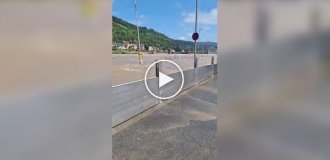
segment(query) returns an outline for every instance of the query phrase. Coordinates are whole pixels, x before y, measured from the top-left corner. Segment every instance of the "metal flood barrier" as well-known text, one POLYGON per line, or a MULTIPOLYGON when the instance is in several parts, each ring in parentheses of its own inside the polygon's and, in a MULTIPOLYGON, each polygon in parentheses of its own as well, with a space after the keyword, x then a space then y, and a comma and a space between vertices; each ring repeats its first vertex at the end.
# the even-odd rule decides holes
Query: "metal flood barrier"
MULTIPOLYGON (((115 87, 113 87, 112 94, 112 121, 113 119, 112 126, 113 126, 117 125, 125 121, 139 113, 140 113, 159 103, 159 100, 151 95, 147 90, 145 87, 144 79, 140 81, 135 82, 128 84, 126 84, 115 87)), ((152 85, 150 86, 149 84, 149 87, 157 87, 157 78, 154 78, 150 80, 152 85)))
MULTIPOLYGON (((134 82, 130 83, 116 86, 112 87, 112 127, 116 126, 145 111, 161 103, 161 101, 150 94, 147 90, 145 86, 144 80, 134 82)), ((209 78, 217 73, 217 64, 212 64, 214 65, 210 65, 199 67, 194 69, 183 71, 184 79, 184 84, 182 90, 183 91, 209 78)), ((153 78, 148 80, 148 87, 158 90, 158 78, 153 78)), ((177 90, 177 88, 172 86, 173 85, 168 85, 161 89, 160 92, 165 91, 170 91, 177 90)), ((181 73, 177 72, 169 75, 171 77, 175 79, 181 77, 181 73)))

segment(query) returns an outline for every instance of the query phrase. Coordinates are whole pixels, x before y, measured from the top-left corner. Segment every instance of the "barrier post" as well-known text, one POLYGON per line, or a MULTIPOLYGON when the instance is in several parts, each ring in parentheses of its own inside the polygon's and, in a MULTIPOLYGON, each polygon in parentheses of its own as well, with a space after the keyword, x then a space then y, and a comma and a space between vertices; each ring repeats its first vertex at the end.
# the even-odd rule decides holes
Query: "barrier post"
POLYGON ((194 68, 197 68, 198 66, 198 58, 196 57, 194 57, 195 61, 194 59, 194 68))
MULTIPOLYGON (((158 80, 157 81, 158 95, 159 96, 161 96, 161 91, 159 87, 158 88, 159 84, 159 74, 161 67, 161 63, 163 62, 158 62, 160 63, 156 63, 155 66, 155 71, 156 77, 158 80)), ((158 99, 158 102, 159 104, 162 103, 161 99, 158 99)))
POLYGON ((216 76, 215 75, 215 68, 216 66, 214 64, 214 56, 212 56, 211 59, 211 63, 213 70, 212 77, 216 76))
POLYGON ((195 85, 199 84, 198 83, 198 79, 197 76, 198 76, 197 72, 198 62, 198 58, 196 57, 194 57, 194 71, 195 75, 194 73, 195 77, 194 75, 195 79, 195 85))
POLYGON ((143 64, 143 54, 139 52, 138 55, 139 64, 143 64))

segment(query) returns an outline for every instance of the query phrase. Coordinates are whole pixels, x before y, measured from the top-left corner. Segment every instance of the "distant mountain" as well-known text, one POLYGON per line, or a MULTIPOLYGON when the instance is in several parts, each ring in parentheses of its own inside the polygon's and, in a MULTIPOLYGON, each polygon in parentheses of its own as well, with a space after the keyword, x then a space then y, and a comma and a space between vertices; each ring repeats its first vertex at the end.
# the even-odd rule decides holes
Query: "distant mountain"
MULTIPOLYGON (((139 27, 141 44, 143 44, 149 46, 154 46, 161 49, 167 49, 172 48, 178 51, 185 50, 193 50, 194 48, 194 42, 190 41, 177 40, 169 38, 164 34, 158 32, 150 28, 143 27, 139 27)), ((113 20, 113 25, 112 23, 113 28, 112 31, 113 37, 113 41, 118 43, 122 43, 124 41, 129 41, 133 43, 137 44, 137 32, 136 25, 132 24, 121 19, 115 16, 112 16, 113 20)), ((202 49, 208 49, 215 50, 217 45, 217 43, 213 42, 200 42, 199 44, 199 48, 202 49)))
MULTIPOLYGON (((194 42, 190 41, 176 40, 171 39, 174 41, 175 45, 173 46, 172 47, 177 50, 183 50, 181 49, 187 50, 187 49, 189 50, 193 50, 194 48, 194 42)), ((198 42, 198 46, 199 50, 205 50, 210 49, 208 50, 215 51, 217 48, 217 43, 215 42, 198 42)))

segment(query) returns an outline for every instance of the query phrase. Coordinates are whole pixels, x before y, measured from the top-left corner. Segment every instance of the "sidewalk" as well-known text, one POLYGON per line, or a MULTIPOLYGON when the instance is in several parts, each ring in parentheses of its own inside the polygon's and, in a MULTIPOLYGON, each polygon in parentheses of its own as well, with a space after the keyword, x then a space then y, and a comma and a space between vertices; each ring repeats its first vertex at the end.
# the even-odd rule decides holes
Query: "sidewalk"
POLYGON ((217 129, 216 125, 217 103, 217 90, 215 86, 216 84, 217 78, 212 78, 193 88, 173 101, 163 105, 160 109, 156 110, 140 120, 114 134, 113 137, 113 159, 117 160, 128 159, 153 159, 151 160, 160 159, 216 159, 216 135, 217 129))

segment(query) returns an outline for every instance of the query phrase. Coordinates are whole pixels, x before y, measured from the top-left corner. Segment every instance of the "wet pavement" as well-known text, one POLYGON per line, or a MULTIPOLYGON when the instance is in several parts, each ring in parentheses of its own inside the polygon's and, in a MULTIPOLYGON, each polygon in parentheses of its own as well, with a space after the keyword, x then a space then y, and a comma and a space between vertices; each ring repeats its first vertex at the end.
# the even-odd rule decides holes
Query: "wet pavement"
POLYGON ((203 159, 216 159, 216 137, 217 129, 216 125, 217 103, 217 88, 215 87, 217 78, 212 78, 199 85, 194 87, 180 95, 177 98, 170 102, 164 102, 161 107, 125 128, 119 131, 113 135, 113 159, 118 160, 127 160, 132 159, 137 160, 141 159, 145 160, 149 159, 153 160, 160 159, 194 159, 198 160, 203 159))

